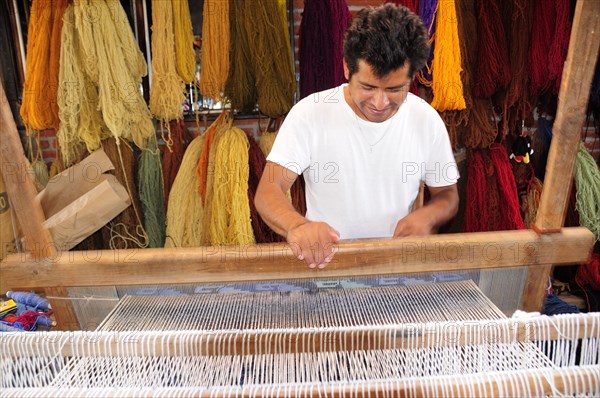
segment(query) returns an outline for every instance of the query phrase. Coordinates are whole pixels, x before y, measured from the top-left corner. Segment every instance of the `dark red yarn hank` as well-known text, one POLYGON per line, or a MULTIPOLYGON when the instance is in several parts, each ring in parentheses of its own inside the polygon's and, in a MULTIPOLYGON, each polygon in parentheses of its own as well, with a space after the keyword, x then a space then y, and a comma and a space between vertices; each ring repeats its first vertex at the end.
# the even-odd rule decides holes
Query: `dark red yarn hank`
POLYGON ((600 290, 600 246, 597 244, 595 249, 588 263, 582 264, 578 267, 577 272, 575 277, 575 281, 582 287, 588 287, 594 290, 600 290))
POLYGON ((496 230, 508 230, 525 229, 524 222, 520 212, 520 204, 515 180, 504 143, 493 143, 490 147, 490 153, 496 174, 497 178, 498 189, 500 196, 500 205, 501 215, 496 230))
POLYGON ((162 162, 164 187, 165 207, 168 202, 169 195, 172 185, 179 170, 187 144, 188 134, 183 121, 176 121, 174 120, 169 122, 171 144, 170 149, 165 146, 162 152, 162 162))
POLYGON ((536 3, 529 54, 528 64, 530 80, 530 93, 535 96, 543 93, 553 86, 550 78, 549 61, 549 55, 555 33, 556 15, 556 5, 554 0, 537 0, 536 3))
POLYGON ((555 30, 548 58, 548 63, 549 79, 555 82, 552 88, 554 94, 558 94, 562 78, 562 74, 567 55, 569 43, 572 24, 571 19, 570 1, 564 0, 555 0, 556 8, 556 21, 555 30))
POLYGON ((418 14, 419 12, 419 0, 389 0, 385 1, 388 3, 392 3, 398 5, 404 6, 410 9, 413 13, 418 14))
POLYGON ((520 210, 520 204, 515 181, 505 146, 501 143, 493 143, 489 149, 477 150, 472 151, 469 159, 465 214, 463 225, 463 232, 477 232, 524 229, 525 227, 520 210))
POLYGON ((295 182, 293 184, 290 190, 292 201, 293 206, 297 212, 305 217, 307 209, 306 205, 305 188, 305 183, 303 175, 299 175, 295 182))
POLYGON ((330 0, 326 2, 330 8, 331 22, 333 33, 331 37, 333 44, 333 51, 332 55, 333 59, 333 66, 332 70, 333 74, 333 78, 332 82, 333 86, 338 86, 346 81, 343 69, 343 46, 345 37, 345 33, 352 20, 352 18, 349 9, 345 0, 330 0))
POLYGON ((528 61, 529 53, 529 46, 535 8, 535 2, 528 0, 515 0, 502 2, 502 9, 508 40, 511 74, 512 78, 505 94, 503 108, 503 131, 508 129, 512 131, 519 127, 522 120, 526 119, 531 113, 533 107, 529 89, 528 61))
POLYGON ((477 6, 479 17, 477 25, 478 29, 478 55, 477 68, 475 68, 475 85, 474 92, 475 96, 482 98, 486 98, 490 97, 499 90, 505 88, 511 80, 509 60, 505 30, 501 18, 500 8, 498 0, 477 0, 477 6))
POLYGON ((332 0, 328 1, 316 0, 305 0, 304 9, 300 27, 299 59, 300 81, 300 93, 301 99, 313 93, 335 87, 345 81, 342 62, 343 54, 343 43, 345 32, 351 21, 351 15, 345 0, 332 0))
POLYGON ((248 134, 249 148, 249 169, 248 192, 248 196, 250 208, 251 223, 255 238, 257 243, 267 243, 283 241, 283 238, 270 229, 260 216, 256 209, 254 201, 256 191, 266 164, 266 158, 253 136, 248 134))
POLYGON ((468 162, 468 175, 466 193, 466 202, 464 219, 463 224, 463 228, 464 232, 480 232, 488 230, 488 222, 489 216, 488 212, 486 175, 482 155, 480 150, 476 150, 471 152, 468 162))

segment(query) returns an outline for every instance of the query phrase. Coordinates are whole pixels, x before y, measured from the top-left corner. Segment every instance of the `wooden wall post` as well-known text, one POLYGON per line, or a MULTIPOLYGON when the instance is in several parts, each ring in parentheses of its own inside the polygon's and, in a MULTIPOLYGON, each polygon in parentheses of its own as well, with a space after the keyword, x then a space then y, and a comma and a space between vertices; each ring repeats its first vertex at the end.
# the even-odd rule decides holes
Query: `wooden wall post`
POLYGON ((16 126, 4 88, 3 82, 0 81, 0 167, 7 191, 18 222, 24 234, 28 249, 33 256, 38 258, 55 256, 56 252, 50 232, 41 224, 46 220, 41 206, 35 199, 37 192, 33 179, 33 172, 24 154, 16 126))
MULTIPOLYGON (((598 0, 578 0, 574 17, 567 58, 564 67, 559 95, 557 113, 553 128, 553 137, 548 157, 544 184, 536 220, 532 228, 541 233, 552 233, 560 230, 564 223, 573 175, 575 160, 588 103, 590 90, 600 43, 600 5, 598 0)), ((552 264, 542 267, 530 268, 523 298, 523 309, 527 311, 541 311, 548 278, 551 274, 552 264)))

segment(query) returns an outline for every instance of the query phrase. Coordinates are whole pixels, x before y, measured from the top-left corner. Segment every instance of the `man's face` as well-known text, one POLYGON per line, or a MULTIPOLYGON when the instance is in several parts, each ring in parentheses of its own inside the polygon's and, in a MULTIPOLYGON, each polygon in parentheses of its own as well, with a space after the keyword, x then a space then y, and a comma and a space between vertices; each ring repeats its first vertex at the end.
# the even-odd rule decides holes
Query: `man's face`
POLYGON ((373 122, 382 122, 393 116, 407 97, 410 85, 412 80, 409 76, 409 67, 408 63, 385 76, 381 78, 377 77, 374 73, 371 66, 363 60, 358 60, 358 69, 350 78, 349 67, 344 59, 344 67, 345 77, 349 80, 348 87, 348 91, 351 101, 350 105, 356 114, 363 119, 373 122))

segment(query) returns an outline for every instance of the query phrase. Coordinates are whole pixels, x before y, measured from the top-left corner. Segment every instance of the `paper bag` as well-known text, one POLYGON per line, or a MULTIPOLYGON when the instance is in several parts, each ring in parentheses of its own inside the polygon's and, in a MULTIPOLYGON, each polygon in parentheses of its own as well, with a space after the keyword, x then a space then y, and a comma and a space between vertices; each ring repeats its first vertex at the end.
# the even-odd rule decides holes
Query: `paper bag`
POLYGON ((105 172, 115 168, 102 149, 93 153, 76 165, 51 178, 46 188, 38 194, 46 219, 44 226, 49 229, 58 250, 69 250, 113 219, 131 204, 129 196, 125 188, 118 182, 114 176, 105 172))

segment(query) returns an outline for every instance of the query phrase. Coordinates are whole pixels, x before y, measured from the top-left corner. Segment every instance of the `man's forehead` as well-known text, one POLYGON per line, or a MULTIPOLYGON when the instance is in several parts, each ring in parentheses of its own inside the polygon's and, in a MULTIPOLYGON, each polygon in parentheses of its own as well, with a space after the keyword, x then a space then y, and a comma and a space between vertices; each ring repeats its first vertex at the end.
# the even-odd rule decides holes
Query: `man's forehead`
POLYGON ((377 81, 379 83, 391 84, 393 86, 402 86, 411 82, 409 74, 409 66, 407 61, 403 66, 389 72, 388 74, 379 77, 375 72, 374 68, 368 63, 361 59, 357 64, 357 73, 361 77, 356 76, 360 82, 369 85, 373 82, 377 81))

